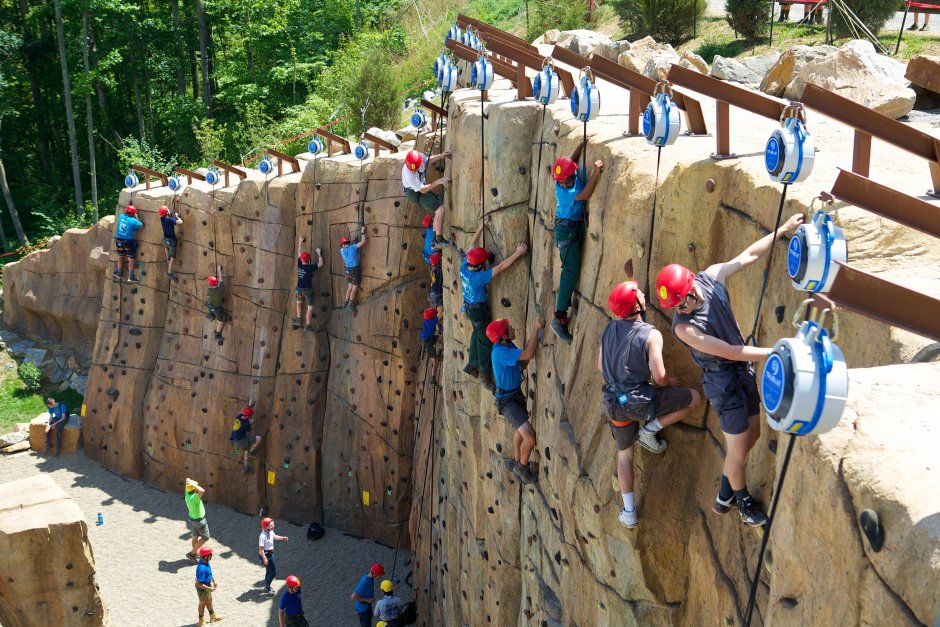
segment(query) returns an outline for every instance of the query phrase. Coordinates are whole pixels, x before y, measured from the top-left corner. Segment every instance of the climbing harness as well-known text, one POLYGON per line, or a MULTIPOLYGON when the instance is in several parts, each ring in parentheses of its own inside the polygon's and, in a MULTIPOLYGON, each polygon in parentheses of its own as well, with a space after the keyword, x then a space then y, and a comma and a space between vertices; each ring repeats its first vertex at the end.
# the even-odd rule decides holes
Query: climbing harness
POLYGON ((661 81, 656 84, 653 94, 653 99, 646 108, 643 115, 643 132, 649 144, 660 147, 673 144, 680 133, 680 121, 679 108, 672 102, 673 93, 670 84, 666 81, 661 81))
POLYGON ((779 339, 765 365, 761 381, 762 403, 767 414, 768 424, 774 429, 790 435, 779 477, 774 491, 770 510, 759 550, 755 573, 750 586, 748 603, 743 624, 749 627, 756 603, 756 596, 763 560, 795 442, 798 435, 817 435, 829 431, 838 424, 845 406, 848 388, 847 366, 841 351, 833 342, 837 334, 837 318, 827 307, 817 318, 798 323, 811 300, 802 303, 794 319, 794 324, 798 329, 796 338, 779 339), (823 319, 827 313, 831 314, 833 332, 831 337, 823 326, 823 319))
POLYGON ((543 105, 543 115, 544 113, 544 107, 555 102, 560 92, 560 79, 554 68, 553 61, 549 56, 543 60, 542 69, 533 79, 533 87, 534 97, 536 101, 543 105))
POLYGON ((765 165, 769 175, 773 181, 788 184, 804 181, 812 172, 815 156, 815 151, 812 136, 806 129, 806 118, 805 109, 801 103, 792 103, 783 109, 780 119, 781 127, 774 130, 767 142, 765 150, 765 165))
MULTIPOLYGON (((836 262, 846 263, 847 259, 847 244, 842 231, 824 210, 816 210, 810 222, 800 225, 788 245, 787 270, 795 289, 816 293, 829 291, 834 280, 837 270, 836 262)), ((817 199, 813 199, 811 206, 815 203, 817 199)))

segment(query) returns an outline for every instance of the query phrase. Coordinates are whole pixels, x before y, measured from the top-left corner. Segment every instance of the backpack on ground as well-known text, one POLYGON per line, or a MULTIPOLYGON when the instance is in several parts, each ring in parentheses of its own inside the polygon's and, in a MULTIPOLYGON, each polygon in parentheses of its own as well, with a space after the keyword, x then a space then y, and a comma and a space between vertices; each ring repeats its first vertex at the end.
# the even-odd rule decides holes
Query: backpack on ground
POLYGON ((415 601, 410 601, 405 603, 402 610, 398 621, 400 625, 414 625, 417 621, 417 606, 415 601))
POLYGON ((323 526, 313 521, 309 526, 306 535, 307 539, 314 541, 321 539, 325 534, 325 530, 323 526))

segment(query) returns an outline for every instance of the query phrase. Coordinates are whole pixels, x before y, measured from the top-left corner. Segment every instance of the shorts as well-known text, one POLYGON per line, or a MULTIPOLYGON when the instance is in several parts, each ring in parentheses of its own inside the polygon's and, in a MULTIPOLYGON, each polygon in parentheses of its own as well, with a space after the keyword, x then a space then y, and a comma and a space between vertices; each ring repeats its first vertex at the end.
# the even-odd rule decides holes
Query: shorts
POLYGON ((355 286, 359 286, 361 282, 361 272, 360 267, 345 267, 345 275, 348 282, 349 283, 355 286))
POLYGON ((196 589, 198 598, 200 602, 207 603, 212 601, 212 589, 205 589, 197 586, 196 589))
POLYGON ((205 517, 197 520, 189 518, 188 523, 188 527, 194 536, 198 536, 206 540, 211 539, 208 525, 205 517))
POLYGON ((442 198, 436 194, 432 192, 419 193, 410 188, 403 189, 406 198, 430 212, 435 212, 443 203, 442 198))
POLYGON ((517 390, 509 396, 501 397, 496 397, 496 405, 498 413, 506 418, 507 420, 514 429, 518 429, 530 420, 528 414, 526 407, 526 399, 520 390, 517 390))
POLYGON ((424 348, 425 354, 432 358, 436 358, 441 356, 437 354, 437 339, 436 337, 430 340, 422 340, 422 344, 424 348))
POLYGON ((436 308, 439 308, 443 306, 443 292, 430 291, 428 296, 428 300, 430 304, 436 308))
POLYGON ((116 251, 119 256, 126 257, 133 259, 136 253, 136 240, 132 239, 116 239, 115 238, 116 251))
POLYGON ((314 305, 314 292, 313 288, 301 288, 297 287, 295 291, 296 298, 298 302, 304 300, 309 308, 314 305))
POLYGON ((285 615, 285 627, 309 627, 309 624, 305 618, 303 614, 299 615, 285 615))
MULTIPOLYGON (((644 403, 642 410, 631 409, 630 405, 620 405, 615 395, 605 392, 603 401, 604 413, 606 420, 633 421, 629 425, 618 427, 611 424, 611 431, 618 451, 627 450, 633 445, 637 437, 640 425, 640 421, 645 419, 647 409, 644 403)), ((692 402, 692 391, 686 388, 670 387, 658 387, 653 389, 653 416, 659 417, 675 412, 690 406, 692 402)))
POLYGON ((250 448, 254 441, 254 437, 248 437, 238 440, 233 440, 232 443, 233 447, 238 450, 250 448))
POLYGON ((749 417, 759 415, 761 402, 753 370, 748 368, 744 370, 734 370, 715 372, 706 372, 703 383, 703 390, 719 417, 719 426, 725 434, 735 435, 743 433, 749 428, 749 417))
POLYGON ((210 320, 216 320, 222 322, 228 322, 232 319, 227 312, 222 308, 211 305, 207 305, 208 313, 210 320))
POLYGON ((177 253, 177 242, 176 238, 169 238, 163 237, 163 244, 167 250, 167 254, 168 258, 175 258, 177 253))

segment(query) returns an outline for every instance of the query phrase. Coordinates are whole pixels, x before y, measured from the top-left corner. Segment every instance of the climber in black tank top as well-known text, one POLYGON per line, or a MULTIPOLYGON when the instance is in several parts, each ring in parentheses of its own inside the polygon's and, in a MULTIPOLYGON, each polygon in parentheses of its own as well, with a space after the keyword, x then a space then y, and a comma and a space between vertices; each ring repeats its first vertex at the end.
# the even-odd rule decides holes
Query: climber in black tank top
POLYGON ((750 526, 763 526, 767 519, 757 500, 748 493, 745 472, 747 456, 760 436, 760 401, 753 369, 749 362, 765 360, 770 352, 769 348, 753 347, 746 344, 734 317, 725 283, 728 278, 751 265, 770 250, 776 238, 790 237, 803 222, 803 214, 795 214, 775 234, 771 233, 754 243, 732 260, 712 265, 697 275, 679 264, 670 264, 663 268, 656 281, 657 294, 663 308, 677 308, 673 320, 673 334, 690 348, 693 359, 703 370, 703 390, 717 413, 726 444, 726 452, 718 495, 712 509, 719 514, 727 513, 736 500, 743 521, 750 526))

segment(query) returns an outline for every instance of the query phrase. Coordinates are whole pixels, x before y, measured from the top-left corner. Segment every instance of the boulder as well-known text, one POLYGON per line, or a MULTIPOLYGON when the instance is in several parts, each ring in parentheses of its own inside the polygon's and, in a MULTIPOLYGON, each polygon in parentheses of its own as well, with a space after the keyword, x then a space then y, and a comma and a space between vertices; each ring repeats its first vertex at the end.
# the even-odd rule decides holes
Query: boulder
POLYGON ((905 76, 913 84, 930 91, 940 94, 940 55, 915 55, 908 63, 905 76))
POLYGON ((46 379, 51 381, 56 369, 56 364, 55 360, 51 358, 47 350, 39 348, 31 348, 25 351, 23 358, 24 363, 31 363, 41 370, 43 375, 46 379))
POLYGON ((4 575, 0 580, 0 622, 6 627, 37 627, 53 625, 67 625, 73 627, 99 627, 110 624, 96 581, 94 557, 82 511, 48 475, 39 475, 10 482, 0 494, 0 570, 4 575))
MULTIPOLYGON (((10 355, 17 358, 21 358, 25 355, 27 351, 31 349, 35 346, 35 342, 27 339, 18 339, 8 343, 7 350, 10 355)), ((8 263, 8 267, 14 265, 8 263)), ((6 280, 10 280, 8 276, 6 280)))
POLYGON ((782 54, 778 52, 774 52, 762 55, 744 56, 736 59, 751 71, 758 75, 760 79, 776 64, 782 54))
POLYGON ((560 46, 583 56, 588 56, 594 53, 595 49, 601 46, 605 46, 605 50, 612 50, 614 42, 607 36, 594 31, 583 29, 562 31, 557 38, 556 45, 560 46))
POLYGON ((389 143, 397 147, 402 143, 394 131, 387 130, 376 127, 372 127, 367 132, 372 135, 389 143))
POLYGON ((660 80, 658 70, 672 63, 678 63, 680 58, 673 47, 667 43, 657 43, 652 37, 648 36, 633 43, 629 50, 619 55, 617 61, 622 65, 639 73, 645 74, 654 56, 659 56, 660 60, 650 67, 655 71, 653 75, 646 74, 655 80, 660 80))
POLYGON ((716 55, 713 61, 711 72, 711 76, 723 80, 742 84, 750 86, 755 86, 759 84, 762 77, 755 73, 742 63, 734 59, 725 58, 720 55, 716 55))
POLYGON ((679 62, 679 58, 666 52, 655 54, 649 58, 643 72, 644 75, 654 80, 659 81, 665 80, 672 65, 679 62))
POLYGON ((789 84, 803 68, 808 63, 828 57, 835 51, 835 47, 826 45, 813 47, 803 45, 799 45, 789 49, 780 55, 776 62, 768 69, 760 83, 760 90, 772 96, 781 97, 789 84))
POLYGON ((558 29, 550 29, 541 36, 536 38, 532 43, 532 45, 536 45, 543 44, 551 45, 556 44, 561 33, 558 29))
POLYGON ((709 72, 709 67, 702 57, 691 51, 685 51, 682 55, 678 64, 682 67, 707 75, 709 72))
POLYGON ((21 431, 15 431, 1 436, 0 437, 0 448, 4 448, 8 446, 22 442, 28 439, 28 434, 21 431))
POLYGON ((85 395, 88 381, 87 375, 81 375, 75 374, 69 383, 69 388, 75 391, 83 396, 85 395))
POLYGON ((913 109, 916 96, 904 74, 905 66, 896 60, 878 54, 870 42, 863 40, 851 40, 830 55, 806 63, 785 90, 784 95, 791 100, 799 100, 807 83, 812 83, 894 119, 904 116, 913 109))
POLYGON ((626 40, 622 40, 618 41, 615 41, 609 44, 600 44, 593 50, 593 54, 601 56, 611 61, 616 62, 621 54, 627 51, 631 48, 630 42, 626 40))
MULTIPOLYGON (((68 454, 74 453, 78 450, 81 438, 81 417, 73 413, 63 430, 61 452, 68 454)), ((39 452, 45 449, 46 429, 48 422, 48 414, 44 413, 31 420, 29 430, 29 443, 32 450, 39 452)), ((55 447, 55 437, 53 433, 52 446, 55 447)))

